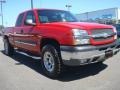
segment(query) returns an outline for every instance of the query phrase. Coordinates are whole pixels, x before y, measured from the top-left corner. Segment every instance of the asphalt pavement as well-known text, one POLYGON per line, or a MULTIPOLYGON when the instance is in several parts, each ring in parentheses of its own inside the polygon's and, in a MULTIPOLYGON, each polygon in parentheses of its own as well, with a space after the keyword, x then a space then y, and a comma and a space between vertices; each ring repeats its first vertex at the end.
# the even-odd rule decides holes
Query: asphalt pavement
POLYGON ((97 64, 85 66, 80 67, 68 68, 66 72, 65 72, 58 78, 54 80, 49 78, 45 76, 44 75, 42 71, 39 59, 34 59, 27 56, 23 55, 19 53, 15 53, 15 55, 11 57, 9 57, 4 54, 3 47, 3 42, 1 36, 0 39, 0 90, 120 90, 120 70, 119 72, 120 66, 120 53, 104 62, 104 64, 99 65, 97 64))

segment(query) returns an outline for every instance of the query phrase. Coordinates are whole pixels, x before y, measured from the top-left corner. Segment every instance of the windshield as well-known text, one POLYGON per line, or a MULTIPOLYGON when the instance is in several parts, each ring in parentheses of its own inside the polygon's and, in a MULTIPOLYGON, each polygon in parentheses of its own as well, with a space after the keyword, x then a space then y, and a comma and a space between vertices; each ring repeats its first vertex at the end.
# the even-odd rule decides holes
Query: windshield
POLYGON ((77 20, 70 12, 57 10, 38 10, 39 21, 42 23, 46 23, 55 22, 77 22, 77 20))

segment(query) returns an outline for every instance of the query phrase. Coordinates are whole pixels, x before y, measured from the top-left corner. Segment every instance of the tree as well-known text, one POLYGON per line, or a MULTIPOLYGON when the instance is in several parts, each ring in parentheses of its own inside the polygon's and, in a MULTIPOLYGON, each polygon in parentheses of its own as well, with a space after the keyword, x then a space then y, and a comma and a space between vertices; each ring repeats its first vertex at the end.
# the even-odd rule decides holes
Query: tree
POLYGON ((4 26, 0 25, 0 36, 3 32, 4 26))
POLYGON ((0 29, 1 31, 4 27, 5 26, 0 25, 0 29))

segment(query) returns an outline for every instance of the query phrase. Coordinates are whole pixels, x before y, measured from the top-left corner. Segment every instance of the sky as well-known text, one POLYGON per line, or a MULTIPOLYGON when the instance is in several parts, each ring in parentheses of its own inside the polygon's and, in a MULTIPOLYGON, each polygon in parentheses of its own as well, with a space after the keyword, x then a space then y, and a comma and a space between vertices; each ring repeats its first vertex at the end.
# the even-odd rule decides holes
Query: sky
MULTIPOLYGON (((83 13, 87 12, 94 11, 102 9, 104 9, 118 7, 119 9, 120 5, 120 0, 33 0, 34 4, 34 8, 43 8, 58 9, 66 10, 68 9, 64 6, 67 4, 73 5, 72 6, 70 10, 72 13, 76 14, 83 13)), ((16 21, 16 19, 19 13, 23 12, 23 11, 31 9, 31 5, 30 1, 32 0, 6 0, 6 3, 3 4, 3 8, 4 20, 4 26, 9 27, 14 26, 16 21)), ((1 23, 1 16, 0 18, 0 25, 1 23)))

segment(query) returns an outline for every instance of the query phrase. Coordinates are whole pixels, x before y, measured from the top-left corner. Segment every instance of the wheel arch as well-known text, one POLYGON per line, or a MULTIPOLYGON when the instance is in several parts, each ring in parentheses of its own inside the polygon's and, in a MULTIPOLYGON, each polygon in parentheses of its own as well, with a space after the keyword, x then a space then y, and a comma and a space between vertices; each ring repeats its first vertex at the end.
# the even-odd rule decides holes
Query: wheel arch
POLYGON ((53 45, 56 49, 60 51, 60 44, 58 40, 51 38, 42 38, 40 44, 40 49, 41 51, 43 47, 48 44, 53 45))
POLYGON ((6 35, 3 36, 4 39, 8 39, 8 36, 6 35))

